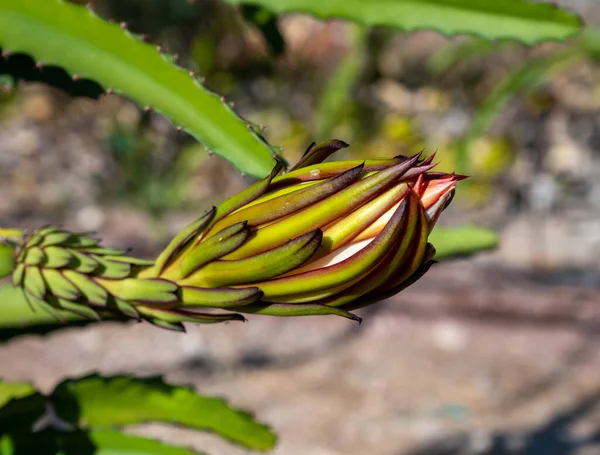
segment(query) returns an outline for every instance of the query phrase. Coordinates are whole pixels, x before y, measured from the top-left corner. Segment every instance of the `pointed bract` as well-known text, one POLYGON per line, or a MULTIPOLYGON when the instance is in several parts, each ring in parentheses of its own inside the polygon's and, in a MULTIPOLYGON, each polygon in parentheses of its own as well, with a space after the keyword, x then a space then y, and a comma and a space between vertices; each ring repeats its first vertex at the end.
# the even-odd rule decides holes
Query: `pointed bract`
POLYGON ((456 187, 463 176, 433 172, 433 156, 422 160, 420 155, 360 161, 322 162, 332 153, 347 146, 346 142, 335 140, 318 145, 312 144, 297 165, 286 174, 279 175, 285 166, 279 160, 271 174, 206 213, 184 228, 168 245, 155 261, 126 256, 124 250, 102 247, 98 240, 86 234, 71 233, 52 226, 44 227, 26 236, 17 252, 12 284, 23 289, 29 301, 51 313, 58 309, 92 319, 108 317, 142 319, 162 328, 184 332, 183 322, 210 323, 246 320, 240 313, 277 316, 336 315, 361 322, 351 311, 390 297, 418 280, 431 266, 435 250, 426 241, 440 215, 451 201, 456 187), (226 313, 213 313, 206 309, 220 309, 226 313))

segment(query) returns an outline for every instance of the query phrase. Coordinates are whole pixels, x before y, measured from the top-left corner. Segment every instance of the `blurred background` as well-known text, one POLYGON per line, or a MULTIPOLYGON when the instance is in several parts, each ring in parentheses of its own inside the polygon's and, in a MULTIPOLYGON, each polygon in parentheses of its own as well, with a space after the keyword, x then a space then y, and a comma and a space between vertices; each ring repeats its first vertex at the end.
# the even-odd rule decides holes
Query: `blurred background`
MULTIPOLYGON (((343 21, 323 22, 301 15, 277 17, 257 7, 234 8, 212 0, 96 0, 98 14, 121 22, 178 55, 180 63, 205 76, 207 87, 235 102, 235 109, 263 129, 264 136, 293 164, 313 140, 341 139, 352 144, 336 158, 363 158, 436 151, 441 170, 468 174, 442 224, 479 224, 499 231, 499 249, 471 258, 442 262, 413 287, 385 303, 364 310, 362 326, 332 317, 285 319, 251 317, 248 323, 189 328, 187 335, 158 330, 147 325, 106 324, 62 330, 46 336, 25 336, 0 346, 3 379, 31 381, 48 391, 61 379, 90 372, 154 374, 222 396, 270 424, 280 436, 276 455, 430 455, 495 454, 559 455, 600 454, 600 66, 600 30, 600 4, 592 0, 564 1, 562 5, 581 14, 590 28, 570 42, 527 47, 511 42, 489 42, 470 37, 447 38, 433 32, 403 33, 387 29, 368 30, 343 21)), ((91 99, 32 82, 17 84, 0 74, 0 219, 4 227, 32 228, 52 222, 74 230, 97 231, 107 245, 133 247, 135 254, 151 257, 183 226, 203 211, 253 182, 164 119, 114 94, 91 99)), ((135 431, 199 448, 215 455, 248 453, 215 438, 156 424, 135 431)), ((87 93, 101 93, 91 81, 83 81, 87 93)))

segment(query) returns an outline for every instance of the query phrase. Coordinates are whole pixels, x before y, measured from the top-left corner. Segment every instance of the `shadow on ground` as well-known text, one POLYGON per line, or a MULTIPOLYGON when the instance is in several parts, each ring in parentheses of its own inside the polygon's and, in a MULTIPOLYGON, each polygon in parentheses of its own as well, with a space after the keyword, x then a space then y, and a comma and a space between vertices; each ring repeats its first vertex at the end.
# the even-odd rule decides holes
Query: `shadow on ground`
POLYGON ((573 430, 582 420, 600 409, 600 393, 597 394, 583 398, 571 407, 557 414, 550 419, 531 431, 522 433, 518 432, 500 431, 492 433, 489 437, 481 438, 471 434, 463 433, 448 437, 441 441, 432 442, 412 451, 402 453, 402 455, 578 455, 582 453, 600 453, 600 425, 583 435, 576 434, 573 430))

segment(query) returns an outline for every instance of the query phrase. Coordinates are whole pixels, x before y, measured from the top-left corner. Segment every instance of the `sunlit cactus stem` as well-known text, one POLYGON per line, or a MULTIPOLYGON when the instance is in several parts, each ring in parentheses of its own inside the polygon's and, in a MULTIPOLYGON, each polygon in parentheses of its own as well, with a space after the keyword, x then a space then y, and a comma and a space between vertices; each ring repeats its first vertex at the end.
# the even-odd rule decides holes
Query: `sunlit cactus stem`
POLYGON ((210 323, 244 319, 243 313, 283 316, 321 315, 332 314, 360 321, 351 311, 394 295, 419 279, 431 265, 436 250, 426 241, 442 211, 447 207, 462 176, 433 172, 432 156, 424 160, 420 154, 410 157, 354 161, 322 162, 332 153, 348 145, 337 140, 310 147, 297 165, 282 175, 283 166, 279 163, 268 176, 198 218, 177 235, 154 262, 126 256, 124 251, 104 248, 88 235, 66 232, 53 227, 43 228, 26 237, 17 249, 13 283, 24 289, 29 301, 43 307, 67 310, 88 318, 117 317, 143 319, 165 328, 183 330, 182 322, 210 323))

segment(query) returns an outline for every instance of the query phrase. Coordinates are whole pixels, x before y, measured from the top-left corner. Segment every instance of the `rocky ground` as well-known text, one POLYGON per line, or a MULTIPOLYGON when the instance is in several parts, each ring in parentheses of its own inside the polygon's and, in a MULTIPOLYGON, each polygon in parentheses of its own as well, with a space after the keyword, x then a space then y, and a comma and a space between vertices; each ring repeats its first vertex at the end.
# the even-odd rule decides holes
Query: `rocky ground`
MULTIPOLYGON (((562 273, 560 280, 550 274, 520 273, 496 266, 499 252, 476 259, 440 264, 419 283, 391 301, 364 312, 362 326, 334 317, 283 319, 252 317, 247 323, 190 328, 186 335, 159 330, 145 324, 128 326, 106 324, 80 329, 67 329, 48 336, 23 336, 0 347, 0 362, 5 380, 30 380, 46 391, 63 378, 98 371, 105 374, 126 373, 141 375, 161 374, 174 383, 190 384, 205 393, 224 396, 235 405, 249 410, 275 429, 281 438, 274 454, 345 455, 359 454, 394 455, 530 454, 535 455, 600 454, 600 440, 600 395, 598 338, 600 334, 600 288, 582 285, 562 273)), ((157 424, 133 429, 138 432, 189 445, 215 455, 235 455, 247 452, 213 437, 157 424)))
MULTIPOLYGON (((0 346, 2 379, 30 381, 47 391, 62 379, 96 371, 106 374, 164 375, 169 381, 192 385, 203 393, 220 395, 271 425, 280 436, 274 455, 587 455, 600 454, 600 258, 599 106, 597 91, 598 70, 585 67, 583 71, 593 81, 575 90, 558 78, 550 84, 558 105, 543 119, 511 107, 499 121, 499 129, 518 135, 517 160, 506 178, 493 181, 491 202, 475 211, 455 203, 443 221, 458 224, 470 222, 498 227, 502 238, 499 250, 473 258, 439 264, 415 286, 388 302, 363 311, 363 325, 332 317, 285 319, 251 317, 248 323, 190 328, 185 336, 148 326, 107 324, 67 329, 45 336, 24 336, 0 346), (583 107, 568 105, 576 99, 592 103, 583 107)), ((188 211, 167 211, 161 223, 113 189, 131 182, 136 166, 126 167, 118 160, 119 140, 138 138, 142 154, 147 140, 152 144, 151 176, 161 175, 162 167, 183 146, 193 146, 160 117, 152 118, 142 140, 136 134, 143 113, 130 103, 111 95, 99 101, 71 100, 64 95, 29 84, 0 106, 0 225, 23 228, 58 222, 71 229, 98 230, 107 245, 133 247, 137 254, 150 256, 157 251, 157 237, 168 238, 195 215, 188 211)), ((191 166, 187 202, 210 204, 241 189, 248 182, 215 157, 191 166)), ((188 445, 215 455, 240 455, 247 452, 211 436, 152 424, 133 430, 188 445)), ((411 110, 427 136, 449 133, 468 124, 471 113, 462 104, 433 117, 411 110)), ((431 91, 402 87, 396 74, 383 74, 386 79, 375 87, 392 109, 404 110, 407 95, 411 105, 420 106, 431 91)), ((411 45, 399 38, 404 50, 411 45)))

